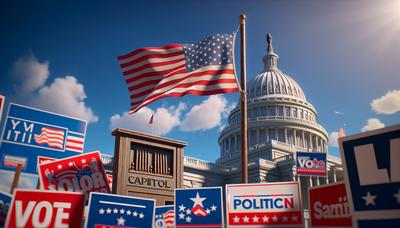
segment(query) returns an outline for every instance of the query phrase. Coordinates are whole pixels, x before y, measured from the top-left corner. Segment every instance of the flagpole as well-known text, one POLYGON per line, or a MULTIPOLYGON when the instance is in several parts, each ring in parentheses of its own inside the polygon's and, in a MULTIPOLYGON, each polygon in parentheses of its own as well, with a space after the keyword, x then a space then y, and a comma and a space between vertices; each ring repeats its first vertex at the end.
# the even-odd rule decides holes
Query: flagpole
POLYGON ((246 17, 243 13, 240 17, 240 35, 241 39, 240 40, 241 44, 240 48, 242 49, 240 50, 241 78, 240 82, 241 88, 241 96, 240 100, 241 114, 241 148, 240 159, 241 179, 242 183, 248 183, 248 153, 247 130, 247 103, 246 80, 246 50, 245 23, 246 17))

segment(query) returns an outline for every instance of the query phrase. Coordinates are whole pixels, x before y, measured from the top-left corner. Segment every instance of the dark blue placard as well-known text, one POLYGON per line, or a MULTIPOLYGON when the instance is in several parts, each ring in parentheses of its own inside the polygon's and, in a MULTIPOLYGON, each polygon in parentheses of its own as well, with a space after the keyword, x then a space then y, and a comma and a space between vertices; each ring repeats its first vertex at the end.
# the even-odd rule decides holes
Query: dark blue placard
POLYGON ((11 195, 6 193, 0 192, 0 227, 3 227, 5 222, 10 205, 10 204, 12 197, 11 195))
POLYGON ((92 228, 96 227, 109 226, 140 227, 147 228, 153 227, 153 217, 155 210, 155 200, 118 195, 102 193, 92 192, 90 193, 88 215, 85 227, 92 228))
POLYGON ((222 193, 222 187, 211 187, 207 188, 187 189, 175 189, 175 223, 177 227, 203 227, 212 226, 214 227, 223 226, 223 216, 222 193))
POLYGON ((309 176, 326 176, 327 174, 327 157, 326 153, 320 152, 296 152, 296 158, 295 156, 296 164, 296 174, 300 175, 309 176), (308 167, 309 164, 312 164, 312 167, 308 167))
MULTIPOLYGON (((345 167, 347 171, 347 178, 352 200, 354 207, 354 212, 358 212, 373 211, 378 212, 384 210, 400 210, 400 182, 391 180, 395 177, 390 177, 391 171, 391 157, 391 142, 393 145, 395 141, 400 139, 400 124, 399 126, 377 130, 369 133, 344 138, 341 142, 341 148, 342 158, 345 162, 345 167), (388 180, 378 179, 374 180, 375 183, 364 185, 361 184, 360 175, 367 176, 371 178, 376 169, 380 170, 387 173, 388 180), (372 156, 368 156, 367 150, 362 150, 363 154, 362 157, 356 162, 355 148, 361 146, 366 146, 370 144, 373 150, 372 156), (363 162, 365 163, 368 159, 377 160, 371 165, 369 165, 367 171, 363 173, 359 173, 357 165, 361 166, 363 162)), ((400 148, 396 148, 392 145, 395 154, 400 152, 400 148)), ((400 166, 397 160, 396 162, 396 167, 400 166)))
POLYGON ((155 228, 166 228, 175 227, 174 217, 175 212, 174 211, 174 205, 171 205, 167 206, 162 206, 156 207, 154 219, 154 224, 155 228))
POLYGON ((358 228, 378 228, 376 227, 385 228, 399 228, 400 226, 400 219, 388 219, 382 220, 358 220, 357 222, 358 228))
POLYGON ((23 171, 29 173, 37 173, 37 156, 42 156, 56 158, 58 159, 76 155, 82 153, 86 133, 87 121, 48 112, 16 104, 10 103, 7 118, 6 118, 2 135, 0 149, 0 169, 13 170, 16 163, 23 163, 23 171), (47 142, 41 142, 35 139, 35 134, 38 138, 45 133, 45 128, 62 133, 62 138, 56 144, 47 142))

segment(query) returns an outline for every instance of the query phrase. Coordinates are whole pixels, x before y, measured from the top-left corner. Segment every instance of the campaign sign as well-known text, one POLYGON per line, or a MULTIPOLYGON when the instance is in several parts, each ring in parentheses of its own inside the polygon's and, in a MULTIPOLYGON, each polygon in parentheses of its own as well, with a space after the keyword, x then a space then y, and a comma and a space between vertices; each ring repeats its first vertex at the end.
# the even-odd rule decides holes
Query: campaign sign
POLYGON ((140 227, 149 228, 153 227, 153 217, 155 210, 155 199, 148 199, 126 196, 92 192, 90 195, 89 202, 88 217, 85 223, 85 227, 89 228, 112 227, 140 227))
POLYGON ((112 185, 113 175, 109 174, 106 174, 107 180, 108 186, 109 184, 110 192, 112 192, 112 185))
POLYGON ((344 182, 339 182, 332 184, 309 188, 309 199, 310 221, 312 227, 351 227, 352 225, 351 215, 344 182))
POLYGON ((326 163, 327 159, 326 153, 316 152, 296 152, 296 174, 298 175, 315 176, 326 176, 327 174, 327 165, 326 167, 327 161, 326 163))
POLYGON ((300 186, 299 182, 277 182, 273 183, 245 184, 232 184, 226 185, 226 193, 227 221, 228 227, 277 227, 281 226, 288 227, 298 227, 303 225, 300 186))
POLYGON ((82 193, 62 192, 53 191, 31 190, 16 189, 13 196, 10 209, 7 217, 5 227, 58 227, 80 227, 84 208, 84 196, 82 193))
POLYGON ((87 200, 89 192, 102 192, 109 193, 110 191, 102 163, 100 159, 100 152, 93 152, 62 159, 49 163, 39 165, 39 177, 41 181, 41 188, 48 190, 55 190, 64 191, 81 192, 85 193, 87 200))
POLYGON ((174 205, 170 205, 166 206, 160 206, 156 207, 154 219, 154 227, 157 228, 171 228, 175 227, 175 223, 174 220, 175 216, 174 205))
POLYGON ((0 96, 0 122, 1 120, 3 109, 5 102, 5 97, 1 95, 0 96))
MULTIPOLYGON (((400 125, 389 127, 345 137, 339 139, 342 160, 347 194, 350 201, 350 207, 353 213, 353 225, 357 228, 357 220, 366 219, 380 219, 384 220, 389 219, 400 221, 400 125)), ((399 222, 396 227, 400 227, 399 222)))
POLYGON ((11 199, 12 199, 12 195, 0 191, 0 227, 3 227, 5 222, 10 205, 11 199))
POLYGON ((32 108, 11 103, 9 107, 8 113, 3 130, 0 151, 0 168, 11 170, 14 169, 13 163, 18 159, 25 163, 24 172, 33 173, 37 173, 36 164, 37 166, 37 156, 42 156, 58 158, 63 158, 79 154, 83 152, 84 143, 87 123, 86 121, 32 108))
POLYGON ((41 156, 37 156, 37 170, 41 164, 46 164, 57 160, 58 159, 47 157, 41 156))
POLYGON ((219 227, 223 226, 223 216, 222 193, 222 187, 208 187, 206 188, 184 189, 175 189, 175 221, 176 227, 219 227))

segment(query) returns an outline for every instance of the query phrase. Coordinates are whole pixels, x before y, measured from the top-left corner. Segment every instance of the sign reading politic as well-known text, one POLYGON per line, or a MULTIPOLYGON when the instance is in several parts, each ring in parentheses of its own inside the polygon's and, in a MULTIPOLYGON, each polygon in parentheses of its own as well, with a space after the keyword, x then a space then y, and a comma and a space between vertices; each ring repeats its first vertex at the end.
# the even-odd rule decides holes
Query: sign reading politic
POLYGON ((84 195, 80 193, 64 192, 50 191, 34 190, 16 189, 13 196, 11 204, 6 221, 5 227, 57 227, 55 228, 64 227, 80 227, 82 219, 84 207, 84 195))
POLYGON ((312 227, 351 227, 352 225, 351 215, 344 182, 339 182, 332 184, 309 188, 309 201, 310 221, 312 227))
POLYGON ((318 152, 296 152, 296 174, 298 175, 315 176, 326 176, 327 174, 327 157, 326 153, 318 152))
POLYGON ((228 227, 299 227, 303 226, 300 186, 299 182, 276 182, 274 183, 244 184, 232 184, 226 185, 226 193, 227 223, 228 227))
POLYGON ((58 160, 50 163, 48 163, 39 165, 39 175, 43 188, 47 190, 58 190, 65 191, 82 192, 86 194, 86 199, 88 199, 88 194, 93 191, 98 192, 110 193, 107 178, 101 161, 99 152, 93 152, 58 160))

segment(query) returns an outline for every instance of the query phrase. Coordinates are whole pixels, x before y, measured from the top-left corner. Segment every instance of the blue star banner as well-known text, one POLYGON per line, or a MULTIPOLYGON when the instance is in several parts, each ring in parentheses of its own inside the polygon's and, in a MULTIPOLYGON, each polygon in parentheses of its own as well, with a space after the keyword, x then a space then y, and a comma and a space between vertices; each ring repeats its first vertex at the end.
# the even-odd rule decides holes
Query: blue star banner
POLYGON ((155 200, 111 194, 92 192, 89 199, 89 205, 88 214, 85 227, 89 228, 110 227, 141 227, 146 228, 153 227, 153 217, 155 210, 155 200))
MULTIPOLYGON (((366 221, 375 219, 384 221, 386 220, 397 223, 397 227, 400 227, 400 125, 389 127, 341 138, 340 137, 339 142, 344 170, 347 194, 353 209, 353 225, 357 225, 357 220, 366 219, 366 221)), ((360 224, 365 224, 369 222, 360 222, 360 224)))
POLYGON ((174 205, 170 205, 166 206, 160 206, 156 207, 154 219, 154 222, 155 228, 171 228, 175 227, 175 221, 174 223, 175 216, 174 205))
POLYGON ((187 189, 175 189, 175 221, 176 227, 219 227, 223 226, 223 216, 222 193, 222 187, 211 187, 207 188, 187 189))

